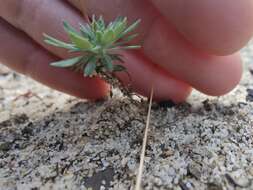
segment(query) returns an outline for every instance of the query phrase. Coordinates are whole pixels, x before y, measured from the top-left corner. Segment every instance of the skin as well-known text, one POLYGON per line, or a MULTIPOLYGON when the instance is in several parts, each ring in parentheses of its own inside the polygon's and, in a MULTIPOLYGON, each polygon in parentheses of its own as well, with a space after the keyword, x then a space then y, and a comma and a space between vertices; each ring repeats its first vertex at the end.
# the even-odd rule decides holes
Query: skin
MULTIPOLYGON (((125 64, 132 78, 132 86, 135 91, 145 96, 149 96, 152 82, 154 86, 154 95, 156 100, 166 100, 170 99, 176 102, 184 101, 190 94, 192 87, 206 94, 216 96, 224 95, 233 89, 239 82, 242 74, 242 65, 240 56, 237 52, 249 41, 253 33, 253 2, 249 0, 234 1, 224 0, 195 0, 191 1, 185 0, 127 0, 109 0, 105 1, 97 0, 53 0, 9 0, 1 2, 0 11, 0 62, 17 71, 29 76, 42 83, 61 91, 81 98, 98 99, 107 95, 109 86, 98 78, 85 78, 81 75, 70 71, 49 66, 50 62, 69 57, 69 53, 64 50, 50 46, 44 43, 42 33, 46 33, 59 39, 68 41, 67 35, 62 30, 62 20, 66 20, 76 27, 79 22, 85 22, 81 12, 85 11, 85 15, 103 15, 107 21, 112 20, 119 15, 127 16, 130 23, 139 18, 143 21, 137 31, 140 35, 136 42, 141 42, 143 48, 139 51, 120 52, 125 56, 125 64)), ((117 75, 126 83, 130 82, 124 74, 117 75)))

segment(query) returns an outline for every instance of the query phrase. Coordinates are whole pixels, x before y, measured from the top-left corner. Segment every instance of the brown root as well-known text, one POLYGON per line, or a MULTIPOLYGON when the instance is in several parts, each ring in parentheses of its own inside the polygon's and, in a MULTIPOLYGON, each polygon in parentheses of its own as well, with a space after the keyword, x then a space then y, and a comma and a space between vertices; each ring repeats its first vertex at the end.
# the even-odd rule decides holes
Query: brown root
MULTIPOLYGON (((109 84, 110 84, 112 88, 116 88, 120 90, 124 96, 129 97, 131 98, 133 94, 132 89, 131 91, 131 87, 130 83, 128 86, 123 85, 122 80, 121 82, 118 78, 117 79, 113 73, 103 73, 99 75, 101 78, 109 84)), ((113 94, 111 94, 112 97, 113 94)), ((111 92, 112 93, 112 89, 111 92)))

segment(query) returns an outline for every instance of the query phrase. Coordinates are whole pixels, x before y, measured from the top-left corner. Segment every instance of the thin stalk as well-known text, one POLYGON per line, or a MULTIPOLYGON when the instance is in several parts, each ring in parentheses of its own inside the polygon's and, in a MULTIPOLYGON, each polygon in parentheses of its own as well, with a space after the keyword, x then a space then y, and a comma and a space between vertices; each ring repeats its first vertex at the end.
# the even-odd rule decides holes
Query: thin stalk
POLYGON ((141 190, 141 182, 144 166, 145 153, 146 149, 148 133, 149 129, 150 122, 151 110, 153 99, 154 89, 152 85, 151 94, 150 92, 150 97, 148 113, 146 123, 145 131, 143 141, 142 149, 140 159, 140 164, 138 173, 136 181, 136 185, 135 190, 141 190))

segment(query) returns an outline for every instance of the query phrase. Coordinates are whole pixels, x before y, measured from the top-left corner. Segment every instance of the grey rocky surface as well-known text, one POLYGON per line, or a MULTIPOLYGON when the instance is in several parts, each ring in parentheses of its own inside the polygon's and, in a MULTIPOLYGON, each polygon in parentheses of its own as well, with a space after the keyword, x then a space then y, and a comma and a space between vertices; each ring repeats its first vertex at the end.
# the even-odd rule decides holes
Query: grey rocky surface
MULTIPOLYGON (((133 189, 134 184, 139 164, 139 159, 147 110, 147 102, 131 101, 125 98, 115 97, 110 100, 98 102, 87 102, 56 92, 29 79, 0 66, 0 190, 45 190, 49 189, 58 190, 110 189, 121 190, 133 189)), ((162 108, 155 105, 153 107, 145 163, 143 182, 144 189, 207 190, 253 189, 253 89, 253 76, 249 70, 250 65, 253 60, 253 46, 251 44, 241 52, 245 63, 245 72, 241 84, 231 93, 223 97, 208 97, 195 91, 187 102, 171 108, 162 108)))

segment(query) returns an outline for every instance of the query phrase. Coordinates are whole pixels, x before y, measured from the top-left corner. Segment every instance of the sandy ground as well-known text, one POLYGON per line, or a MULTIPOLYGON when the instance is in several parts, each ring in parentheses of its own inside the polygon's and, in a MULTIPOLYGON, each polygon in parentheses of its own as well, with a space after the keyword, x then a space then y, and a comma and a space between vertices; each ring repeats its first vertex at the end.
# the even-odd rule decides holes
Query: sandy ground
MULTIPOLYGON (((48 189, 59 190, 108 189, 123 190, 132 189, 139 164, 139 158, 147 110, 147 102, 130 101, 121 97, 116 97, 108 101, 93 103, 80 100, 49 89, 25 77, 12 72, 1 66, 0 71, 0 190, 44 190, 48 189)), ((238 88, 228 95, 218 98, 208 97, 195 91, 186 103, 169 108, 153 106, 149 138, 148 142, 143 181, 144 189, 166 189, 187 190, 196 189, 200 190, 253 189, 253 124, 253 89, 253 77, 248 68, 253 59, 253 46, 249 45, 242 53, 246 64, 244 77, 238 88)))

